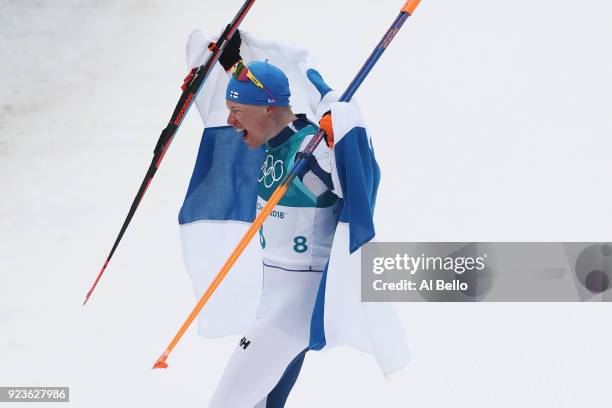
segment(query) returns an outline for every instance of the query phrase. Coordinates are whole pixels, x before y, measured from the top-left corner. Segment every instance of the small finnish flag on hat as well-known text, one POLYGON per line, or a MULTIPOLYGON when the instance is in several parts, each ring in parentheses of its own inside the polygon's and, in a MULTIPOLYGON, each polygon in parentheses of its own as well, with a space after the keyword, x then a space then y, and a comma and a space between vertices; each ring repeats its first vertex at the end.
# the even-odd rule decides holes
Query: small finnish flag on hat
POLYGON ((230 93, 230 97, 235 98, 233 99, 238 99, 238 95, 239 95, 238 91, 234 90, 231 90, 230 93))

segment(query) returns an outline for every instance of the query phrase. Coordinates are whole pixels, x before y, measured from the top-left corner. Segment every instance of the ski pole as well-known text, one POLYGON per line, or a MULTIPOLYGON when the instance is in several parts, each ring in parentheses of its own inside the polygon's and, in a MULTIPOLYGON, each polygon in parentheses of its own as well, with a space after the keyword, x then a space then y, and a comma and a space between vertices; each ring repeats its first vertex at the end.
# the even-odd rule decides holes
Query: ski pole
POLYGON ((87 293, 83 305, 86 304, 97 285, 135 213, 159 166, 171 143, 173 138, 194 101, 201 87, 206 80, 210 72, 226 45, 233 35, 253 4, 256 0, 246 0, 232 21, 225 29, 212 49, 212 53, 204 64, 190 71, 191 80, 184 84, 183 91, 167 126, 162 131, 154 150, 154 156, 118 235, 106 260, 90 289, 87 293))
MULTIPOLYGON (((301 156, 273 193, 266 204, 232 252, 220 270, 163 353, 151 368, 168 368, 166 360, 193 321, 220 284, 267 217, 286 192, 290 184, 312 155, 316 147, 325 136, 325 131, 320 129, 306 147, 301 156)), ((398 16, 341 97, 339 102, 348 102, 354 94, 408 17, 412 15, 421 0, 407 0, 398 16)))

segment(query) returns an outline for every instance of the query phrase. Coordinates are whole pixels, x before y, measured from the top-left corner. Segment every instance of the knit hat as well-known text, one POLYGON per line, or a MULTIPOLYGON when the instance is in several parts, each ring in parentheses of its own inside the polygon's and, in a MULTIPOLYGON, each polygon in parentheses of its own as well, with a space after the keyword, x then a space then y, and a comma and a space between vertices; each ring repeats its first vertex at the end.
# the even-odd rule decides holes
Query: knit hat
POLYGON ((246 81, 240 81, 233 74, 228 84, 226 92, 226 100, 249 105, 266 106, 289 106, 290 90, 287 76, 278 68, 268 62, 254 61, 247 64, 248 69, 256 79, 260 81, 265 88, 274 96, 274 99, 249 79, 246 81))

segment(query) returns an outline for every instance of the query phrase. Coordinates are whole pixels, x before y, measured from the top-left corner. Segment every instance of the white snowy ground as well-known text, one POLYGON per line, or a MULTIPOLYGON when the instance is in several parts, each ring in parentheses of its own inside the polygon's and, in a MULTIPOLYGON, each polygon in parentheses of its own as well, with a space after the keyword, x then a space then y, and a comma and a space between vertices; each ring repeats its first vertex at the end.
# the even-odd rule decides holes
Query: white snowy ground
MULTIPOLYGON (((202 128, 194 110, 186 120, 94 296, 85 308, 80 303, 106 256, 150 160, 153 146, 173 109, 185 71, 183 49, 188 33, 203 26, 215 32, 232 18, 242 1, 183 1, 3 0, 0 4, 0 385, 70 385, 72 407, 205 407, 236 339, 203 340, 192 329, 172 354, 168 371, 149 370, 195 302, 189 280, 183 269, 177 231, 177 215, 191 172, 202 128)), ((526 2, 425 0, 394 41, 357 95, 376 138, 376 152, 384 173, 376 217, 380 241, 610 241, 612 232, 610 173, 612 73, 610 47, 612 6, 602 1, 545 0, 526 2)), ((372 359, 347 348, 309 354, 288 407, 597 407, 609 404, 612 329, 610 304, 518 304, 410 304, 397 305, 411 340, 412 365, 390 380, 383 379, 372 359)), ((260 36, 311 49, 326 80, 342 90, 395 16, 403 1, 307 1, 259 0, 245 21, 244 28, 260 36)))

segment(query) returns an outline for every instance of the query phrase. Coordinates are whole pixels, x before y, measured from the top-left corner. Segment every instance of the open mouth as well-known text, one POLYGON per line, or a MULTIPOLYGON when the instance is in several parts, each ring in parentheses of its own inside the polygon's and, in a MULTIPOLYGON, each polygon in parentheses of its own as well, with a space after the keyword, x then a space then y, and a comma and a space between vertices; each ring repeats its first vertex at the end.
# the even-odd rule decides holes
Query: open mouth
POLYGON ((245 129, 237 128, 235 129, 239 132, 242 132, 242 134, 241 138, 243 142, 246 142, 249 134, 248 135, 248 131, 245 129))

